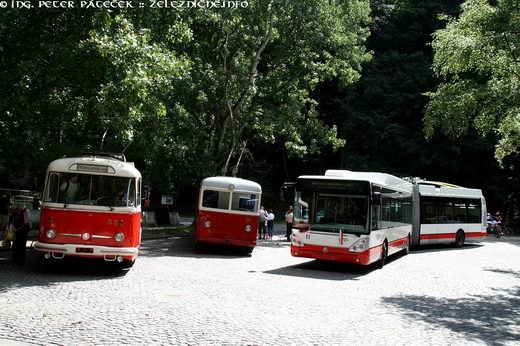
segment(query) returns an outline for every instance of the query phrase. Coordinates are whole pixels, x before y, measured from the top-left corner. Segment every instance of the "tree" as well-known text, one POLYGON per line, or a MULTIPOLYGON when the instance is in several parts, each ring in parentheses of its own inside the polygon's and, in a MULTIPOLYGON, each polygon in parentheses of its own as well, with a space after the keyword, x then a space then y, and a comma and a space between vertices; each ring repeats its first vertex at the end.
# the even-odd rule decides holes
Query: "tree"
POLYGON ((335 126, 326 126, 316 111, 316 104, 311 95, 317 85, 327 79, 339 77, 345 85, 359 79, 361 64, 371 56, 365 51, 364 42, 368 34, 369 8, 367 1, 324 1, 305 0, 296 2, 278 1, 249 1, 249 6, 239 11, 207 11, 194 12, 183 17, 189 24, 194 38, 189 44, 175 47, 179 51, 193 58, 190 74, 193 86, 189 97, 180 102, 199 126, 206 128, 204 136, 198 138, 205 143, 199 146, 207 149, 209 171, 227 173, 231 156, 240 154, 239 148, 245 140, 255 138, 271 144, 280 138, 290 154, 300 156, 318 152, 321 147, 328 145, 337 148, 345 142, 337 138, 335 126))
POLYGON ((443 132, 452 137, 457 137, 467 132, 469 127, 475 127, 481 135, 494 134, 499 138, 495 150, 495 158, 502 163, 506 157, 519 153, 520 142, 520 3, 515 0, 498 0, 491 3, 486 0, 468 0, 462 6, 462 12, 459 18, 447 18, 447 27, 434 33, 433 47, 435 51, 433 67, 435 74, 444 80, 435 91, 427 94, 430 98, 425 118, 425 132, 428 137, 432 136, 436 128, 440 128, 443 132))

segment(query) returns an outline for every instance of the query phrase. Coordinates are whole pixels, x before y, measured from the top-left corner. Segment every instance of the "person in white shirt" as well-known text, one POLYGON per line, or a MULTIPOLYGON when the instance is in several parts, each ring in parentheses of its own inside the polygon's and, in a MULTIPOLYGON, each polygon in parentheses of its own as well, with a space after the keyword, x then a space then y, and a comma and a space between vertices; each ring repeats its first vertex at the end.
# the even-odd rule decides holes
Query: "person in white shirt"
POLYGON ((62 183, 60 187, 60 191, 62 194, 64 198, 65 202, 71 203, 76 201, 80 190, 79 176, 78 174, 74 174, 70 176, 69 176, 68 180, 62 183))
POLYGON ((261 206, 259 212, 259 225, 258 230, 259 234, 258 235, 258 239, 264 239, 268 238, 266 227, 267 212, 265 211, 263 206, 261 206))
POLYGON ((275 217, 275 216, 272 209, 269 209, 267 219, 267 223, 268 235, 271 240, 273 236, 274 221, 275 217))
POLYGON ((289 243, 291 239, 290 238, 292 233, 293 219, 293 207, 291 206, 289 206, 289 208, 285 215, 286 233, 287 241, 289 241, 289 243))

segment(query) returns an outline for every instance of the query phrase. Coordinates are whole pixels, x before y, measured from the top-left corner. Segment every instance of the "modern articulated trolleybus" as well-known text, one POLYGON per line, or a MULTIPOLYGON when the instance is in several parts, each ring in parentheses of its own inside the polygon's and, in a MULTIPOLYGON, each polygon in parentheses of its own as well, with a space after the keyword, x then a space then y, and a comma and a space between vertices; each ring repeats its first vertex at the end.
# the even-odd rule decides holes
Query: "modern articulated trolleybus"
POLYGON ((446 244, 453 243, 459 247, 463 245, 465 241, 472 242, 484 240, 487 236, 486 227, 486 202, 480 189, 471 189, 444 183, 416 180, 414 184, 414 215, 412 245, 437 244, 446 244))
POLYGON ((294 219, 291 246, 291 254, 294 256, 367 265, 377 261, 383 266, 387 257, 400 251, 407 253, 411 244, 413 207, 412 198, 413 184, 389 174, 370 172, 356 172, 344 170, 329 170, 322 176, 300 176, 295 184, 288 183, 285 187, 293 199, 294 219))

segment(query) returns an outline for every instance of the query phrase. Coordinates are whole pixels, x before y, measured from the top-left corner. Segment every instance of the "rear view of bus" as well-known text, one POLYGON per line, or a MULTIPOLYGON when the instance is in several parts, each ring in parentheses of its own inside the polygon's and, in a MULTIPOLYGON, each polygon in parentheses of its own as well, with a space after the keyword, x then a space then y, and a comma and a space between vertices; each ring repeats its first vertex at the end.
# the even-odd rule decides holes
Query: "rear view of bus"
POLYGON ((231 245, 244 248, 248 253, 252 252, 256 244, 256 240, 259 223, 259 210, 261 194, 261 186, 255 182, 235 177, 210 177, 201 181, 196 229, 194 239, 196 247, 201 243, 231 245))
POLYGON ((70 256, 94 258, 102 258, 106 261, 119 263, 123 268, 130 268, 136 259, 141 240, 141 175, 132 163, 127 163, 123 156, 114 157, 99 153, 81 157, 58 159, 49 164, 47 173, 40 220, 39 239, 34 248, 41 253, 45 259, 60 259, 70 256))
POLYGON ((328 170, 324 176, 300 176, 294 188, 294 220, 290 254, 297 257, 304 257, 366 265, 379 261, 380 266, 384 265, 387 256, 402 250, 408 253, 410 244, 412 228, 412 184, 390 175, 381 173, 328 170))

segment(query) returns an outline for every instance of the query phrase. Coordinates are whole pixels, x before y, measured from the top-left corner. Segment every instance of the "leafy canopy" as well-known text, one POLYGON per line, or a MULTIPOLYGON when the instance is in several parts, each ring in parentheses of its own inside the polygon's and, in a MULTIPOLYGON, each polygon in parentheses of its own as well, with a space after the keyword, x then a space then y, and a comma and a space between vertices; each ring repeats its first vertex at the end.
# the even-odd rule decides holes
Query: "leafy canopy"
POLYGON ((462 13, 458 19, 449 18, 446 28, 437 31, 434 35, 433 46, 435 53, 433 68, 436 75, 444 79, 435 92, 428 93, 430 100, 425 117, 425 130, 427 137, 431 137, 437 127, 452 137, 458 137, 465 133, 471 125, 483 135, 494 133, 499 139, 495 149, 495 157, 501 163, 507 156, 519 153, 520 143, 520 4, 517 0, 498 0, 490 4, 487 0, 468 0, 462 6, 462 13))

